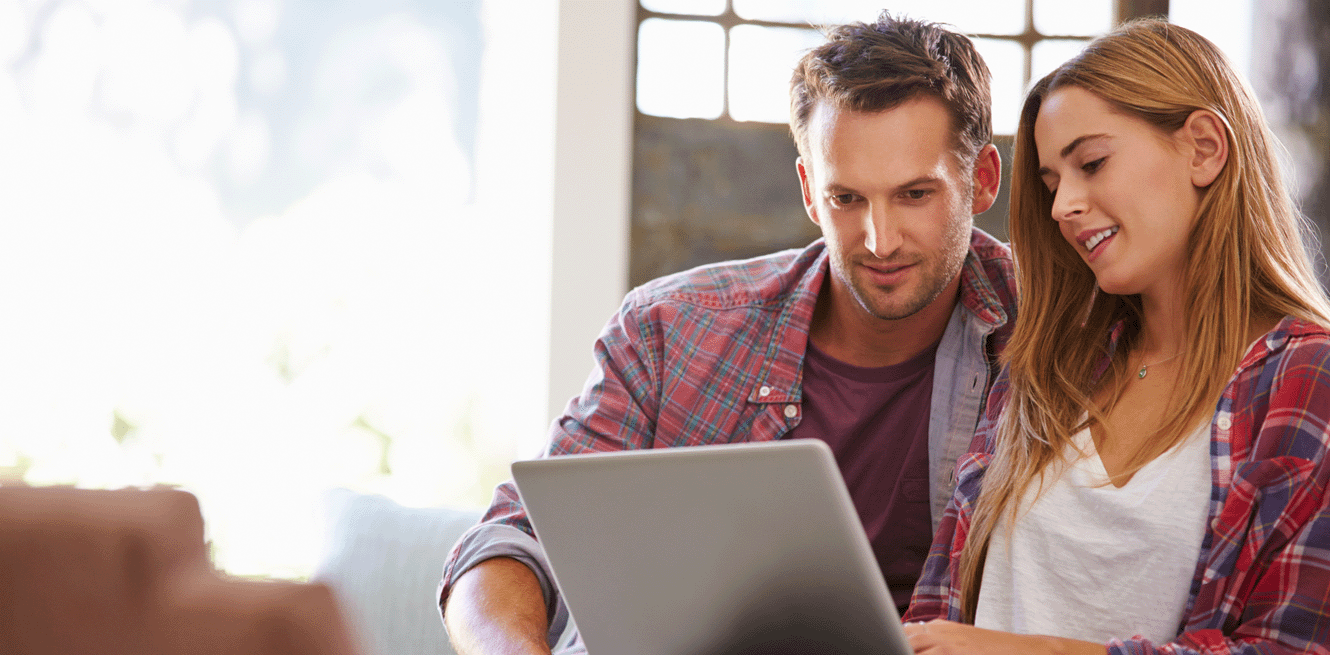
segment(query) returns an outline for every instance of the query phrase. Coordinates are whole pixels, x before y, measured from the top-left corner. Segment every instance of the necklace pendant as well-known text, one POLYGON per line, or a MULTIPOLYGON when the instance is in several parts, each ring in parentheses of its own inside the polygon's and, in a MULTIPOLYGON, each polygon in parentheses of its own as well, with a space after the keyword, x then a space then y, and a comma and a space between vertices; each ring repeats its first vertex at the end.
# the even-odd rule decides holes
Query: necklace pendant
POLYGON ((1146 377, 1147 371, 1147 366, 1142 366, 1138 372, 1138 379, 1142 379, 1146 377))

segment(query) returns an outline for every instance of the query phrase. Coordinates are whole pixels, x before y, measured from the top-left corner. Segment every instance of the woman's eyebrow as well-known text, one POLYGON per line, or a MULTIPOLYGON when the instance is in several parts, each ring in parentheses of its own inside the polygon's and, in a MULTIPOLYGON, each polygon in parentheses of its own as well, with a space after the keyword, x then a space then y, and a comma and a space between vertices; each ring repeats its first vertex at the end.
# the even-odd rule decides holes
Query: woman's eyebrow
MULTIPOLYGON (((1108 134, 1099 133, 1080 136, 1074 139, 1060 151, 1060 158, 1065 159, 1087 141, 1105 138, 1109 138, 1108 134)), ((1053 171, 1046 166, 1041 166, 1036 173, 1041 177, 1053 171)))
POLYGON ((1061 150, 1060 154, 1063 159, 1067 157, 1085 142, 1091 140, 1104 138, 1108 138, 1109 135, 1100 133, 1080 136, 1075 139, 1061 150))

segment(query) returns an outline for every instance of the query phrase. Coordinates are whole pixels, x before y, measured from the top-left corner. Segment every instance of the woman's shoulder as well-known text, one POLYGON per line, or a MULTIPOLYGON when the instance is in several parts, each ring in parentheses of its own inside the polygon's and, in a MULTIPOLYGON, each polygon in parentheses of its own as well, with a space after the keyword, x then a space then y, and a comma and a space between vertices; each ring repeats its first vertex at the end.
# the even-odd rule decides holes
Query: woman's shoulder
POLYGON ((1250 347, 1231 382, 1235 398, 1245 397, 1251 400, 1265 396, 1272 405, 1304 405, 1313 400, 1311 408, 1319 412, 1330 412, 1330 328, 1313 321, 1295 317, 1286 317, 1250 347))
MULTIPOLYGON (((1262 459, 1279 455, 1292 455, 1315 462, 1325 462, 1330 433, 1325 426, 1330 425, 1330 329, 1311 321, 1290 317, 1283 320, 1265 335, 1263 343, 1256 344, 1248 354, 1234 381, 1231 396, 1231 423, 1237 434, 1250 433, 1251 442, 1235 437, 1233 454, 1242 458, 1262 459)), ((1225 428, 1225 418, 1220 416, 1220 427, 1225 428)))
POLYGON ((1330 374, 1330 328, 1322 324, 1297 317, 1286 317, 1264 336, 1263 349, 1258 349, 1250 354, 1261 358, 1268 357, 1273 359, 1282 375, 1294 370, 1305 372, 1309 370, 1330 374))

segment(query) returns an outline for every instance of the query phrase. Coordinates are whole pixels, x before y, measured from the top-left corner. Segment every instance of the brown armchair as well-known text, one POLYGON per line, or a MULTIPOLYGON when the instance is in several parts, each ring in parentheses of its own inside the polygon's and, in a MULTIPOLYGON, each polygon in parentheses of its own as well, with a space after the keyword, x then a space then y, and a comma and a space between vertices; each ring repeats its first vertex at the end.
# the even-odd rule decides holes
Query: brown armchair
POLYGON ((324 585, 233 580, 217 574, 209 563, 203 536, 203 522, 196 499, 186 492, 166 489, 105 491, 52 487, 0 486, 0 642, 11 655, 185 655, 354 655, 355 647, 331 590, 324 585))

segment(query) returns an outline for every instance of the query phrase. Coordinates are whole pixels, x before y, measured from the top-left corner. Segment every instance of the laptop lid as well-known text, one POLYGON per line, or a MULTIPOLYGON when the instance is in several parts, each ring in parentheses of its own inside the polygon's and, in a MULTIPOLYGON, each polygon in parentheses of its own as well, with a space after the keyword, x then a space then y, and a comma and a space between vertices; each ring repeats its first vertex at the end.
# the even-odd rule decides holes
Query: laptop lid
POLYGON ((828 445, 816 439, 762 442, 565 456, 513 463, 514 480, 590 655, 694 655, 803 652, 902 655, 911 653, 891 597, 828 445))

